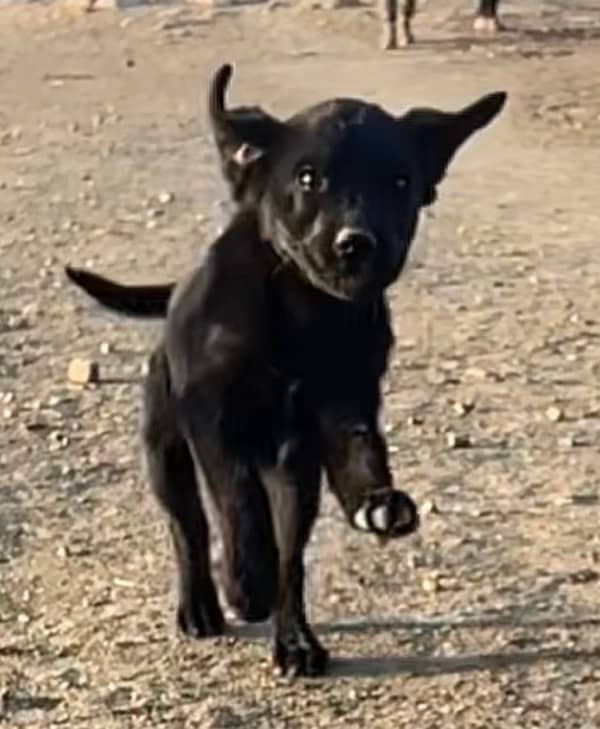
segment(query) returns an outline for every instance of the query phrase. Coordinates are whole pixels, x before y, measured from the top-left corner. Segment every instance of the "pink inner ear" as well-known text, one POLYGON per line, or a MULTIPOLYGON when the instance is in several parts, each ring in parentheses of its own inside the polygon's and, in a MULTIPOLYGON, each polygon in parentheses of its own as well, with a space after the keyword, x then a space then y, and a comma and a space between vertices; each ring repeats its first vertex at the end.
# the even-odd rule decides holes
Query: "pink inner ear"
POLYGON ((247 143, 243 143, 234 153, 232 157, 233 161, 241 167, 245 167, 259 159, 263 155, 264 151, 247 143))

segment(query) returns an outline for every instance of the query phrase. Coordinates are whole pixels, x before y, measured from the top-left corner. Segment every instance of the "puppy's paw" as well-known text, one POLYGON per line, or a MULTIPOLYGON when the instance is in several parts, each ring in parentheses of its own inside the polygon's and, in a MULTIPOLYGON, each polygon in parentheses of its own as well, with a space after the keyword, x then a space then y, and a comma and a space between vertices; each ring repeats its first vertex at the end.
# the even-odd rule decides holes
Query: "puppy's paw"
POLYGON ((315 677, 323 675, 326 671, 329 660, 329 653, 315 638, 310 644, 301 645, 296 642, 276 640, 273 651, 272 658, 274 671, 277 676, 291 678, 302 677, 315 677))
POLYGON ((391 489, 383 489, 369 493, 364 503, 354 514, 353 523, 354 527, 360 530, 373 533, 380 537, 388 539, 407 535, 415 531, 419 525, 419 518, 417 508, 412 499, 404 492, 391 489))
POLYGON ((490 17, 478 15, 473 22, 473 29, 477 34, 493 36, 497 33, 505 30, 505 28, 496 17, 490 17))
POLYGON ((225 621, 213 587, 212 594, 210 589, 201 594, 197 592, 193 595, 181 596, 176 615, 177 628, 183 635, 193 638, 204 638, 223 634, 225 627, 225 621))

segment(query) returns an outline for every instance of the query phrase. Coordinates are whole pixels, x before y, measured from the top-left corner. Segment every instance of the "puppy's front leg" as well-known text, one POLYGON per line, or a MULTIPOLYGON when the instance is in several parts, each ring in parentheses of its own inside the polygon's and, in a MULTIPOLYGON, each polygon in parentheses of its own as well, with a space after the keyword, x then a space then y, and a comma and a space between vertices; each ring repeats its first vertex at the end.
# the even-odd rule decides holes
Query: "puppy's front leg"
POLYGON ((387 446, 375 423, 374 417, 361 417, 361 413, 338 412, 331 410, 321 414, 321 430, 324 442, 326 470, 330 487, 342 507, 349 522, 353 528, 372 533, 383 539, 399 537, 415 531, 419 522, 417 508, 409 495, 392 487, 392 477, 388 463, 387 446))
POLYGON ((318 676, 325 672, 328 660, 328 652, 319 642, 309 625, 305 615, 304 594, 304 569, 303 556, 319 507, 321 466, 317 448, 307 443, 301 445, 292 439, 281 452, 286 454, 274 468, 263 471, 262 475, 269 498, 279 555, 279 588, 274 617, 273 660, 275 669, 282 675, 318 676))

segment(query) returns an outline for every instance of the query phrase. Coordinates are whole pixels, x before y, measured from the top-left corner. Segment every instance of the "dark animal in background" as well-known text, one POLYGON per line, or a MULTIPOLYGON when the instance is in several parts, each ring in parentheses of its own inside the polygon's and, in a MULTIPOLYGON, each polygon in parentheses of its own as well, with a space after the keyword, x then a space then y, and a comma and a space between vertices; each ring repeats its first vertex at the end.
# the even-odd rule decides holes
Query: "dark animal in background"
MULTIPOLYGON (((384 32, 384 47, 389 50, 396 49, 400 45, 405 46, 414 43, 414 36, 412 30, 412 21, 417 9, 417 0, 384 0, 385 25, 384 32), (400 1, 401 7, 402 20, 399 36, 398 29, 398 5, 400 1)), ((478 0, 478 7, 474 23, 474 28, 477 32, 493 34, 501 27, 498 20, 498 8, 500 0, 478 0)))
POLYGON ((458 147, 497 115, 506 100, 503 93, 490 94, 456 114, 418 108, 396 118, 377 106, 357 99, 336 99, 317 104, 283 122, 257 107, 226 110, 223 97, 233 69, 224 65, 214 77, 209 97, 210 118, 223 172, 239 208, 223 234, 212 244, 205 260, 181 285, 124 286, 82 270, 67 268, 69 278, 110 309, 137 316, 166 316, 164 335, 153 356, 145 387, 143 436, 151 484, 169 519, 178 566, 179 584, 178 625, 185 634, 200 636, 220 634, 225 624, 210 569, 208 525, 198 488, 198 478, 204 479, 217 511, 225 548, 225 589, 227 600, 247 622, 274 618, 273 661, 282 673, 317 675, 325 671, 328 655, 309 626, 304 607, 304 551, 317 515, 323 471, 351 526, 387 539, 406 535, 418 527, 417 509, 408 495, 393 488, 385 441, 379 429, 380 384, 393 340, 385 291, 403 270, 421 208, 434 200, 437 186, 458 147))

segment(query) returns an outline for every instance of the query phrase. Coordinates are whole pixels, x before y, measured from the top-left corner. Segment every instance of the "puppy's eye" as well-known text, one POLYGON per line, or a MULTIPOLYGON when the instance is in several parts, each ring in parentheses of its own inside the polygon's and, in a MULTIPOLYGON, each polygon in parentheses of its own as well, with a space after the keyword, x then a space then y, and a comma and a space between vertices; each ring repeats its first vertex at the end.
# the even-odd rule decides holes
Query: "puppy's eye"
POLYGON ((351 436, 358 437, 364 437, 369 434, 370 430, 368 425, 364 423, 353 423, 350 427, 350 432, 351 436))
POLYGON ((309 166, 304 166, 298 171, 297 178, 298 183, 302 190, 309 192, 317 190, 320 186, 320 182, 318 174, 316 170, 309 166))
POLYGON ((408 182, 408 177, 404 175, 400 175, 396 177, 395 181, 395 185, 398 190, 405 190, 408 186, 409 180, 408 182))

